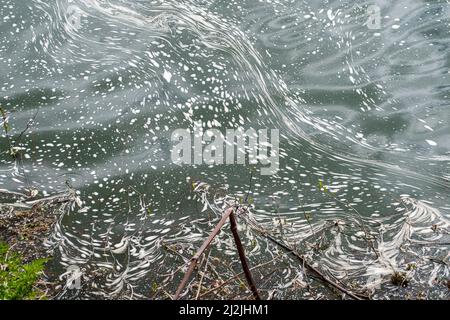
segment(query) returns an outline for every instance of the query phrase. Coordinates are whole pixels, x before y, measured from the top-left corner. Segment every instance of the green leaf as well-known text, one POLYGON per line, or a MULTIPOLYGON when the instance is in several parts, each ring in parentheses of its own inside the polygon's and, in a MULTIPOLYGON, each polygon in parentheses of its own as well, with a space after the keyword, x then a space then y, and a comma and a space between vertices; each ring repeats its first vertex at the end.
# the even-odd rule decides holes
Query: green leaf
POLYGON ((8 246, 4 243, 0 243, 0 261, 2 261, 2 266, 0 269, 0 300, 19 300, 36 298, 39 292, 35 291, 33 287, 44 267, 44 266, 48 259, 38 259, 26 264, 22 264, 22 257, 17 253, 9 250, 8 246))
POLYGON ((323 187, 323 183, 322 180, 319 180, 318 183, 318 188, 320 191, 323 187))

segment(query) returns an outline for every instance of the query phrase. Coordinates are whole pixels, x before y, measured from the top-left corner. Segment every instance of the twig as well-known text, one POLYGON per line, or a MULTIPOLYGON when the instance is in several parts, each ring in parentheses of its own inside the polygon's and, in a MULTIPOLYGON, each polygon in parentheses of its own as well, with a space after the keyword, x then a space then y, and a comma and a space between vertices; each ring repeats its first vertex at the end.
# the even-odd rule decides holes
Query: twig
MULTIPOLYGON (((348 201, 344 201, 339 199, 335 196, 331 195, 331 196, 335 201, 340 203, 344 205, 344 206, 357 214, 359 221, 357 221, 357 223, 361 228, 365 235, 365 237, 364 238, 367 244, 374 253, 378 259, 381 259, 380 255, 378 251, 375 247, 372 240, 372 237, 366 227, 364 223, 364 220, 362 216, 358 210, 351 205, 348 201)), ((392 266, 390 268, 394 269, 392 266)))
POLYGON ((205 273, 206 273, 208 267, 210 254, 211 254, 211 249, 208 253, 208 255, 205 262, 205 265, 203 273, 202 272, 198 287, 196 295, 195 300, 198 300, 200 294, 201 288, 205 273))
POLYGON ((181 282, 178 287, 173 299, 178 300, 182 290, 183 290, 187 283, 197 264, 199 258, 207 248, 220 231, 222 227, 227 221, 228 217, 233 213, 234 208, 228 208, 224 213, 220 221, 219 222, 202 245, 191 259, 190 265, 181 282))
MULTIPOLYGON (((264 280, 266 280, 260 284, 262 288, 270 279, 270 275, 271 276, 276 272, 280 270, 281 268, 280 269, 279 267, 272 270, 266 274, 262 276, 261 281, 264 280)), ((250 298, 250 296, 248 296, 244 298, 246 299, 246 300, 250 298)), ((260 287, 260 290, 265 291, 267 291, 267 289, 261 289, 260 287)))
POLYGON ((231 229, 237 249, 244 273, 247 281, 249 285, 255 300, 261 300, 257 289, 255 284, 248 266, 248 263, 246 258, 244 249, 241 242, 239 235, 237 231, 237 225, 236 220, 234 215, 234 211, 232 211, 229 217, 230 219, 230 223, 231 229))
MULTIPOLYGON (((216 287, 211 289, 204 293, 200 295, 200 298, 205 296, 217 290, 218 290, 229 283, 238 278, 244 274, 243 270, 242 272, 239 273, 234 275, 234 276, 221 283, 221 284, 216 287)), ((250 267, 250 271, 256 270, 260 268, 270 264, 274 262, 275 260, 284 255, 285 254, 281 254, 269 261, 262 263, 251 268, 250 267)))
POLYGON ((306 261, 306 259, 295 251, 271 236, 263 233, 262 237, 263 236, 276 244, 284 249, 290 253, 298 259, 302 265, 306 266, 309 270, 313 271, 321 280, 338 290, 346 294, 352 298, 358 300, 367 299, 367 297, 358 295, 351 292, 347 289, 335 282, 328 278, 321 272, 306 261))
MULTIPOLYGON (((223 262, 222 264, 234 275, 236 275, 236 273, 233 268, 229 263, 223 262)), ((249 287, 248 288, 248 283, 245 283, 247 282, 241 280, 239 276, 237 279, 240 285, 251 291, 249 287)))
POLYGON ((4 194, 14 196, 25 197, 23 198, 27 197, 26 194, 18 192, 11 191, 4 189, 0 189, 0 194, 4 194))
POLYGON ((2 117, 3 121, 3 127, 5 134, 10 150, 12 146, 10 137, 9 132, 8 116, 6 111, 0 106, 0 113, 2 117))
POLYGON ((37 110, 34 115, 28 122, 26 126, 19 135, 17 139, 17 145, 20 144, 22 138, 25 133, 30 129, 36 118, 39 111, 40 110, 37 110))
POLYGON ((249 185, 249 189, 244 199, 243 203, 247 203, 249 195, 252 190, 251 191, 252 187, 253 171, 252 169, 251 172, 249 185))

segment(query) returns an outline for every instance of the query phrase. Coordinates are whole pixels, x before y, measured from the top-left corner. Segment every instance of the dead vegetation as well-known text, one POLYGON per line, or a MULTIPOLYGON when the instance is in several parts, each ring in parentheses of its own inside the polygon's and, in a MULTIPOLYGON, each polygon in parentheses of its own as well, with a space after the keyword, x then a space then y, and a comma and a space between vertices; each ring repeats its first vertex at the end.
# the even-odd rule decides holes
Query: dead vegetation
MULTIPOLYGON (((82 204, 74 189, 68 189, 67 191, 54 195, 46 197, 38 197, 38 193, 26 194, 4 190, 0 190, 0 241, 6 243, 11 251, 18 253, 23 261, 21 263, 31 263, 39 259, 51 259, 53 251, 45 246, 45 241, 51 231, 54 224, 60 217, 62 213, 78 205, 82 204)), ((43 293, 43 297, 47 298, 53 295, 55 290, 54 284, 46 281, 45 272, 38 280, 35 285, 38 291, 43 293)))
MULTIPOLYGON (((431 270, 435 273, 431 279, 434 287, 440 292, 442 298, 449 297, 447 277, 449 273, 448 256, 440 259, 431 257, 439 252, 433 248, 447 245, 445 241, 427 242, 428 246, 424 251, 424 243, 419 244, 424 255, 418 255, 416 240, 412 238, 412 220, 406 215, 403 229, 410 228, 409 237, 389 245, 394 247, 402 261, 407 260, 411 262, 402 265, 389 258, 383 243, 383 230, 380 224, 366 220, 359 212, 348 203, 339 201, 349 212, 349 221, 335 219, 327 221, 319 228, 309 223, 312 233, 293 243, 287 235, 295 233, 286 222, 269 228, 255 220, 252 211, 252 205, 235 197, 225 196, 216 197, 205 183, 194 186, 198 196, 205 205, 204 210, 212 211, 216 216, 209 225, 216 226, 198 251, 193 244, 164 244, 164 249, 178 261, 179 267, 171 273, 161 275, 164 280, 159 285, 154 283, 152 287, 153 298, 172 299, 283 299, 287 298, 310 299, 377 299, 384 298, 407 299, 429 299, 430 295, 427 280, 422 278, 431 270), (351 258, 361 259, 368 267, 383 268, 383 274, 373 279, 355 271, 343 272, 344 276, 338 277, 335 272, 321 262, 324 255, 337 241, 356 241, 362 249, 351 258), (229 252, 224 256, 222 242, 231 241, 230 233, 223 228, 229 218, 230 211, 235 213, 246 255, 245 260, 249 262, 248 271, 254 281, 248 279, 245 269, 236 257, 238 250, 233 253, 229 252), (254 259, 262 249, 261 244, 265 245, 265 250, 273 257, 265 261, 259 257, 254 259), (179 286, 176 291, 171 292, 171 284, 175 283, 179 286), (213 240, 219 233, 222 228, 221 240, 213 240), (193 250, 197 250, 195 255, 189 254, 193 250)), ((440 228, 444 240, 448 235, 447 225, 441 223, 434 233, 440 228)), ((407 201, 402 205, 406 206, 411 204, 407 201)))

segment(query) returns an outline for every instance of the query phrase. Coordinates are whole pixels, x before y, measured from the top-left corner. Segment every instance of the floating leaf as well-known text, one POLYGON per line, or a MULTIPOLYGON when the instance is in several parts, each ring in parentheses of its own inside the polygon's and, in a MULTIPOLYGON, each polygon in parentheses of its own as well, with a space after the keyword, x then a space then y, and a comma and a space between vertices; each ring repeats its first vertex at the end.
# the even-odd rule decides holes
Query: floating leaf
POLYGON ((321 190, 322 190, 323 186, 323 184, 322 180, 319 180, 318 183, 318 189, 321 190))

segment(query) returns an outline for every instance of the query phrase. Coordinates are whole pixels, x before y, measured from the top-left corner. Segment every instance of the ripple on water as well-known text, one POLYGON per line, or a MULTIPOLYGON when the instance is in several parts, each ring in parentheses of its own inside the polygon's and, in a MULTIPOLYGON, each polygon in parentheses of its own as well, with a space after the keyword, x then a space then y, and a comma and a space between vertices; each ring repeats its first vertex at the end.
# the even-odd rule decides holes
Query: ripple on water
MULTIPOLYGON (((62 187, 67 180, 81 192, 85 207, 79 212, 69 212, 61 217, 47 245, 57 248, 53 268, 61 274, 70 264, 82 267, 87 283, 80 295, 88 297, 148 297, 148 287, 162 274, 170 274, 181 262, 167 253, 167 245, 179 246, 189 254, 212 227, 201 208, 205 205, 193 196, 192 181, 205 181, 217 188, 227 185, 225 193, 245 195, 250 181, 250 169, 241 166, 177 167, 170 162, 170 133, 176 128, 192 128, 197 120, 206 128, 280 128, 280 171, 272 177, 252 176, 253 218, 271 231, 283 229, 288 240, 294 242, 323 232, 328 243, 321 256, 313 256, 326 271, 336 277, 368 280, 367 287, 381 282, 395 268, 410 262, 413 252, 423 253, 419 261, 425 274, 449 274, 426 258, 443 254, 448 247, 422 248, 424 242, 446 241, 445 236, 430 228, 448 229, 448 181, 441 177, 449 176, 448 143, 448 7, 440 3, 386 3, 381 10, 391 12, 380 30, 368 30, 364 25, 364 9, 332 0, 325 8, 316 1, 280 3, 240 0, 240 9, 226 1, 125 1, 74 0, 70 1, 6 1, 0 10, 3 21, 0 27, 9 36, 0 41, 1 105, 12 112, 13 136, 17 138, 28 120, 37 112, 36 125, 26 134, 24 170, 11 164, 9 159, 1 157, 0 186, 21 190, 31 183, 48 194, 62 187), (379 258, 367 248, 367 243, 361 239, 358 217, 342 203, 348 201, 361 214, 370 228, 380 231, 379 258), (320 179, 337 198, 326 197, 317 186, 320 179), (332 225, 338 220, 351 235, 339 232, 332 225), (312 216, 309 224, 304 213, 312 216)), ((258 240, 249 257, 256 262, 274 255, 272 247, 258 240)), ((293 261, 281 276, 286 286, 300 276, 293 261)), ((232 242, 223 234, 216 245, 223 255, 233 254, 232 242)), ((70 290, 62 290, 61 297, 70 297, 70 290)), ((163 283, 173 283, 173 277, 165 276, 163 283)))

